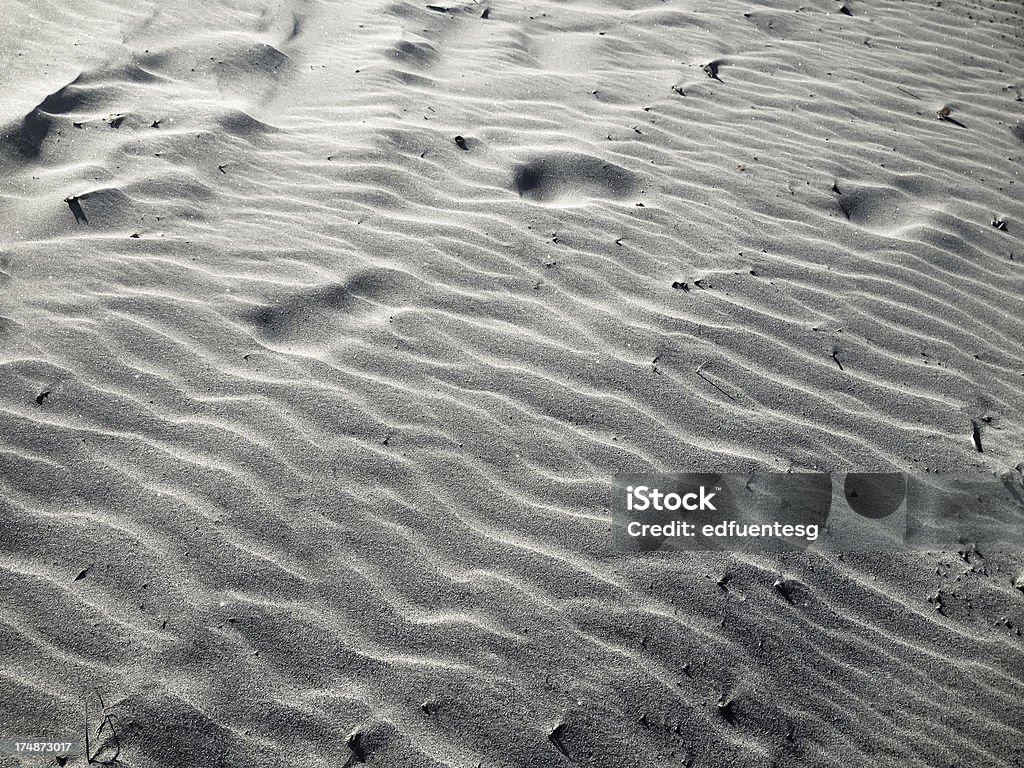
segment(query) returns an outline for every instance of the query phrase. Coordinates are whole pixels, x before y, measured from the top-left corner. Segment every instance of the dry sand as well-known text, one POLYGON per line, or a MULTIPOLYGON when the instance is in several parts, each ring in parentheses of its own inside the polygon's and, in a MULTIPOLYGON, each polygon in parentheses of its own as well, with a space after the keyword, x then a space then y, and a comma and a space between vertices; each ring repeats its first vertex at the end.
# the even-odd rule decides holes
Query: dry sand
MULTIPOLYGON (((1024 604, 1021 541, 993 549, 841 556, 693 555, 614 557, 609 548, 609 490, 614 472, 693 469, 1018 473, 1024 456, 1024 101, 1024 9, 1017 0, 625 0, 448 2, 6 0, 0 31, 0 736, 81 735, 88 701, 95 758, 127 766, 624 766, 1019 766, 1024 764, 1024 604), (781 573, 793 603, 771 587, 781 573)), ((55 765, 54 758, 7 757, 20 765, 55 765)))

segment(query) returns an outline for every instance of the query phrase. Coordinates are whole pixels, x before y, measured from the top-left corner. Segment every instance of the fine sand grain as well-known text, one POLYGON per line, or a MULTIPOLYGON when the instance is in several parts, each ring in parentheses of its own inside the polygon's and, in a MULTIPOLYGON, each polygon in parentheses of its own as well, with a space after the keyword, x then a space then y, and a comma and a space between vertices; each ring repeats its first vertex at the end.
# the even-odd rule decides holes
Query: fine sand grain
MULTIPOLYGON (((952 472, 1020 481, 1024 449, 1024 9, 1017 0, 482 0, 478 2, 5 0, 0 30, 0 736, 83 736, 86 705, 93 759, 124 766, 624 766, 1024 766, 1024 556, 1021 542, 920 553, 613 556, 609 493, 614 473, 716 470, 952 472)), ((57 765, 54 757, 5 757, 11 765, 57 765)))

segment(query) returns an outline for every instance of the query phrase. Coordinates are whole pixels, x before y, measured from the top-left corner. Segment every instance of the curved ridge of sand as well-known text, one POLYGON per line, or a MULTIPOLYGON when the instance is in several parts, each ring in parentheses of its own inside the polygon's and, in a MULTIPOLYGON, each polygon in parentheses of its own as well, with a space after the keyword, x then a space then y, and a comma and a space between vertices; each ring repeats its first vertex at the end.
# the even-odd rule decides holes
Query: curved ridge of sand
MULTIPOLYGON (((132 4, 97 0, 74 5, 18 2, 0 23, 4 67, 0 92, 0 540, 1 732, 77 734, 84 700, 112 715, 123 765, 346 765, 524 766, 1015 765, 1021 761, 1022 549, 888 555, 610 557, 608 498, 612 474, 685 469, 952 472, 1020 478, 1024 371, 1021 8, 1011 1, 775 0, 422 3, 329 2, 132 4)), ((108 758, 116 748, 109 729, 93 743, 108 758)))

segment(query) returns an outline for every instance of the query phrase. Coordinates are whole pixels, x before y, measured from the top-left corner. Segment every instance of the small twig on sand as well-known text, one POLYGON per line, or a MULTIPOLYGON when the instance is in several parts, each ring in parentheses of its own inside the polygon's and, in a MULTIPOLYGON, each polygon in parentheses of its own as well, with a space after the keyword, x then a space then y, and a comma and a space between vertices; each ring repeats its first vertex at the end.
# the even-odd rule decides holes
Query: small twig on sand
POLYGON ((97 736, 102 734, 104 726, 109 727, 114 743, 114 753, 110 758, 101 760, 97 756, 104 749, 101 745, 95 756, 92 752, 90 743, 89 732, 88 697, 85 697, 85 743, 87 764, 108 765, 114 765, 118 760, 121 749, 119 737, 113 723, 111 715, 106 712, 106 706, 100 692, 93 690, 101 705, 101 710, 104 716, 97 731, 97 736))
POLYGON ((702 373, 703 364, 695 370, 696 374, 713 387, 731 400, 735 402, 736 398, 702 373))
POLYGON ((88 697, 84 697, 85 719, 85 749, 88 764, 92 762, 91 757, 89 733, 88 697))
POLYGON ((105 715, 105 724, 108 725, 114 740, 115 750, 114 754, 109 760, 101 761, 101 764, 109 765, 114 764, 117 760, 121 750, 120 739, 114 726, 112 716, 106 712, 106 705, 98 691, 97 696, 99 699, 105 715))

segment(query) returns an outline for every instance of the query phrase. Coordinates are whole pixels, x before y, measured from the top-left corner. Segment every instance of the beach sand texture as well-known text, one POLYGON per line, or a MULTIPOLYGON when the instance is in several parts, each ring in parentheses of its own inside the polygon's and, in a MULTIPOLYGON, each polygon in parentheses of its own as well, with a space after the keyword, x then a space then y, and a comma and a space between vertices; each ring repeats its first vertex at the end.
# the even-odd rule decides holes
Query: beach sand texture
MULTIPOLYGON (((1024 7, 1015 0, 625 0, 446 2, 7 0, 0 24, 0 602, 0 736, 83 735, 83 706, 90 705, 93 755, 126 766, 682 766, 1018 766, 1024 763, 1024 556, 1019 542, 930 553, 614 556, 609 547, 611 476, 675 469, 1019 473, 1024 456, 1024 7)), ((16 765, 54 765, 52 758, 11 757, 16 765)))

